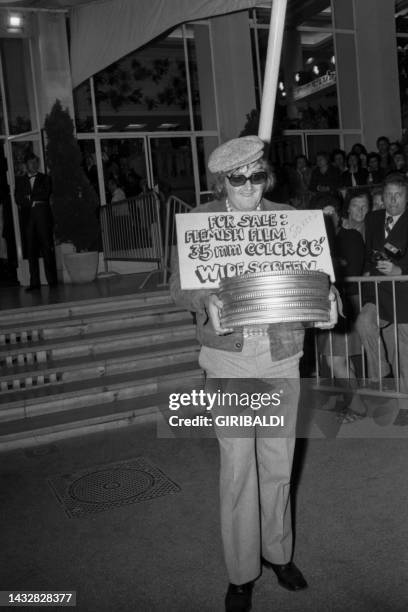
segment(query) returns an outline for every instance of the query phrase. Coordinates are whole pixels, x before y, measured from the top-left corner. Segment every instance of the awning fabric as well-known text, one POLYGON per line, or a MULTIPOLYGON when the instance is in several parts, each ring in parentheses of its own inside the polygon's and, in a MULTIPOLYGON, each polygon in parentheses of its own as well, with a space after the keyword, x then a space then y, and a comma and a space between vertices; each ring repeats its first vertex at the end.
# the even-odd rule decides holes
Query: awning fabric
POLYGON ((256 0, 108 0, 104 2, 95 2, 71 9, 70 14, 71 46, 71 73, 74 87, 127 54, 142 46, 167 30, 173 28, 182 23, 251 8, 256 5, 256 0))

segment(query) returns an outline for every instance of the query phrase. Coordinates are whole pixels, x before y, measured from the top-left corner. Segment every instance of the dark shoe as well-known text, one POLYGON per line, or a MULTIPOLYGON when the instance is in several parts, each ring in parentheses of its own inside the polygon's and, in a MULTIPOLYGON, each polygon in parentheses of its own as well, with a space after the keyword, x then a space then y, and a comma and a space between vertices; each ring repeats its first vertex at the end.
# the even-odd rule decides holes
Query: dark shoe
POLYGON ((252 581, 241 585, 229 584, 225 600, 225 608, 226 612, 248 612, 251 610, 252 594, 254 583, 252 581))
POLYGON ((271 568, 277 576, 279 585, 291 591, 297 591, 305 589, 309 586, 308 585, 300 570, 296 566, 293 562, 281 565, 264 561, 265 566, 271 568))
POLYGON ((25 288, 25 292, 30 292, 34 291, 41 290, 41 286, 39 285, 30 285, 25 288))

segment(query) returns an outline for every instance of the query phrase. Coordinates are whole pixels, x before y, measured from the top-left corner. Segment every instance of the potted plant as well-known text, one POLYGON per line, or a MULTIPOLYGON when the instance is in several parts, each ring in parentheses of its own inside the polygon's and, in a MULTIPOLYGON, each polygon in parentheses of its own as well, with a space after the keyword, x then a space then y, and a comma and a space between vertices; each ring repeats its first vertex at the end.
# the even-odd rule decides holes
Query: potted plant
POLYGON ((74 124, 67 110, 62 107, 58 99, 45 119, 45 132, 47 137, 46 156, 47 165, 49 169, 52 183, 52 203, 55 225, 55 235, 57 244, 71 243, 76 252, 64 255, 64 262, 71 278, 72 282, 90 282, 96 278, 99 254, 98 249, 100 230, 99 221, 97 215, 99 204, 97 194, 86 176, 82 167, 82 155, 74 134, 74 124))

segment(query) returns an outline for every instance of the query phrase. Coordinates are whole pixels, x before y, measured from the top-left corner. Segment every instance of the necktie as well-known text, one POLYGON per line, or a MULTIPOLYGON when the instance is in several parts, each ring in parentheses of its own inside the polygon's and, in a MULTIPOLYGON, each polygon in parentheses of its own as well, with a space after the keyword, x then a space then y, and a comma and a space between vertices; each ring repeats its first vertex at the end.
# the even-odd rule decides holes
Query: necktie
POLYGON ((386 218, 385 225, 385 237, 387 237, 391 230, 393 225, 393 217, 390 215, 389 214, 386 218))

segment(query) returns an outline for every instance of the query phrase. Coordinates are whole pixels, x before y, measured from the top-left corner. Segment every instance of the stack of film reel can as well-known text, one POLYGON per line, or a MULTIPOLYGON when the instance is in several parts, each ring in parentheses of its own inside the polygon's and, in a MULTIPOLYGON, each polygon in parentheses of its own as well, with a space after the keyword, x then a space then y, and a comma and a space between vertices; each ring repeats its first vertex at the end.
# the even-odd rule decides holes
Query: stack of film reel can
POLYGON ((288 272, 284 271, 277 272, 251 273, 221 280, 219 296, 223 303, 221 320, 223 327, 231 328, 261 324, 268 324, 292 322, 299 322, 307 326, 319 321, 328 321, 330 312, 329 291, 329 277, 326 273, 315 271, 288 272))

